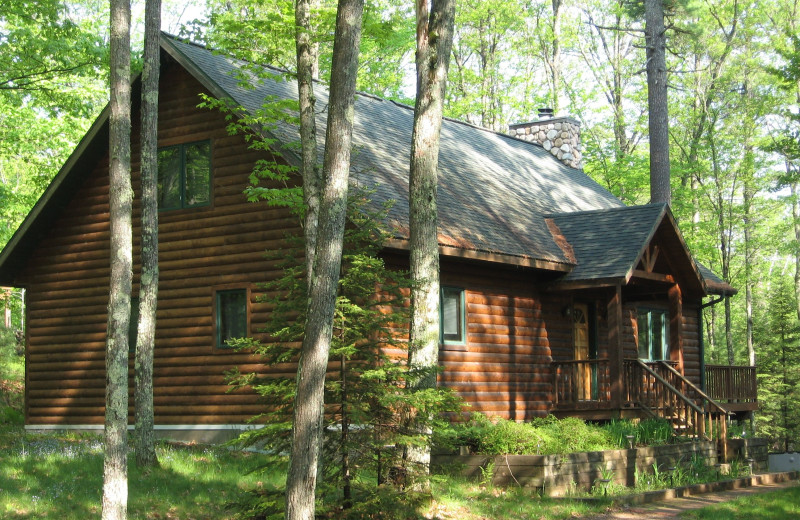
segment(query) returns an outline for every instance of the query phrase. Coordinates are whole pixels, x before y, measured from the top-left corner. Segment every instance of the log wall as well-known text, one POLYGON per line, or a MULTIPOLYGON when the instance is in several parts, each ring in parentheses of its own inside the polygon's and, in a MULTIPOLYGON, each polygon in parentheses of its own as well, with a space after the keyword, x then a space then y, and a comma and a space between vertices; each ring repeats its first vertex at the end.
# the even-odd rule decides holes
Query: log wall
MULTIPOLYGON (((283 249, 287 233, 300 233, 298 222, 287 210, 247 202, 242 194, 254 162, 265 155, 249 150, 243 138, 226 134, 224 118, 217 112, 196 108, 203 87, 181 68, 167 60, 161 81, 159 124, 159 147, 210 139, 212 152, 212 201, 205 207, 160 212, 160 278, 154 375, 156 424, 240 424, 263 409, 256 396, 243 390, 228 394, 223 372, 238 366, 244 371, 264 370, 255 357, 215 347, 213 301, 216 289, 248 288, 250 297, 250 335, 257 337, 270 312, 269 305, 258 301, 262 293, 257 284, 279 276, 278 261, 268 259, 264 253, 283 249)), ((102 425, 104 411, 106 314, 109 268, 108 156, 101 157, 35 249, 19 281, 27 290, 26 419, 27 425, 102 425)), ((598 357, 608 358, 607 297, 600 291, 580 293, 547 292, 536 271, 443 259, 442 284, 465 288, 467 312, 467 345, 460 349, 440 349, 441 384, 456 391, 474 411, 519 420, 547 415, 552 405, 551 361, 574 359, 572 323, 563 310, 574 301, 593 301, 597 311, 598 357)), ((132 178, 135 192, 134 223, 134 296, 138 295, 140 194, 138 124, 134 122, 132 178)), ((696 308, 686 303, 684 320, 686 359, 690 377, 699 379, 696 308)), ((626 357, 636 357, 635 308, 627 305, 623 313, 623 343, 626 357)), ((403 254, 391 256, 394 263, 403 268, 408 262, 403 254)), ((297 366, 289 363, 275 370, 292 375, 297 366)))
MULTIPOLYGON (((262 410, 254 394, 246 392, 227 393, 223 372, 239 365, 246 369, 261 369, 255 357, 214 347, 213 291, 223 288, 250 288, 250 332, 254 337, 269 313, 269 305, 257 302, 260 293, 256 284, 279 275, 276 261, 265 259, 265 252, 283 247, 287 232, 299 232, 298 221, 285 210, 247 202, 242 194, 254 161, 264 156, 249 150, 243 138, 226 134, 224 118, 217 112, 196 108, 202 86, 180 68, 168 65, 162 75, 159 117, 159 147, 210 139, 212 151, 212 200, 210 206, 160 212, 160 277, 154 374, 155 423, 160 424, 210 424, 241 423, 262 410)), ((104 361, 109 263, 108 157, 101 158, 33 254, 21 281, 28 289, 27 385, 26 424, 102 424, 104 411, 104 361)), ((134 296, 138 295, 140 194, 138 124, 134 123, 132 150, 132 174, 135 193, 134 224, 134 296)), ((293 365, 281 368, 293 373, 293 365)))

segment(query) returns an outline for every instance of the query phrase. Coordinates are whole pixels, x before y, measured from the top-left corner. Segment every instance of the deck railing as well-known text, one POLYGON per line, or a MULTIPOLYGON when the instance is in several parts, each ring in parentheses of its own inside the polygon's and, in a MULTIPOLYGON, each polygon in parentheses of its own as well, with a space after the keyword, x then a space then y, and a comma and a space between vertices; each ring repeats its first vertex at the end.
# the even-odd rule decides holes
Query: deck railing
POLYGON ((750 366, 705 365, 705 380, 706 393, 715 400, 722 402, 755 403, 757 399, 756 367, 750 366))
POLYGON ((571 407, 584 407, 588 405, 597 405, 610 402, 610 397, 608 381, 608 373, 609 363, 608 359, 595 359, 593 360, 579 360, 557 361, 551 364, 553 377, 554 401, 556 405, 571 407))

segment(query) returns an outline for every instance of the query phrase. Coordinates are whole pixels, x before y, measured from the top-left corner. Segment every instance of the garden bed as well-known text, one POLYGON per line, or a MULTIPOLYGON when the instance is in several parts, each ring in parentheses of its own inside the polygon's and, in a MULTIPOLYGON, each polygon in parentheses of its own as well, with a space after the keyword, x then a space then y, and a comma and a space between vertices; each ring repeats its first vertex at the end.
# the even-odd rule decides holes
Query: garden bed
POLYGON ((637 471, 642 473, 657 471, 665 472, 690 463, 714 468, 718 460, 715 442, 701 441, 657 446, 554 455, 436 455, 431 459, 434 471, 451 473, 482 480, 489 484, 500 486, 521 486, 538 488, 546 495, 557 497, 573 490, 589 491, 599 480, 614 485, 631 487, 635 485, 637 471))

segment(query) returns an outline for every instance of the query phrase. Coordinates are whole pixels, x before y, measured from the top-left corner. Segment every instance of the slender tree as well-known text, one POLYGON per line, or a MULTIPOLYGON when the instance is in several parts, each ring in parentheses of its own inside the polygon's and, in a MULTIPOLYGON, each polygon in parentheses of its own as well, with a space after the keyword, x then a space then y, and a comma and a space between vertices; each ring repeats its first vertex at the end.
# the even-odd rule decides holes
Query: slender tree
POLYGON ((147 0, 145 6, 145 41, 142 80, 141 168, 142 190, 142 237, 141 256, 142 268, 139 299, 139 316, 135 366, 136 463, 143 467, 155 465, 157 461, 154 444, 153 367, 159 270, 158 265, 158 209, 157 188, 158 166, 157 148, 158 134, 158 95, 160 59, 160 48, 159 41, 161 0, 147 0))
POLYGON ((110 71, 110 101, 111 111, 109 128, 110 150, 109 182, 110 230, 110 285, 108 309, 106 356, 105 444, 102 516, 103 520, 121 520, 127 517, 127 459, 128 387, 128 334, 131 304, 132 264, 132 191, 130 177, 130 137, 131 127, 130 104, 130 0, 111 0, 110 29, 111 58, 110 71))
POLYGON ((334 43, 323 171, 323 176, 326 180, 321 199, 317 239, 319 244, 325 244, 315 254, 313 280, 309 280, 310 290, 309 306, 300 360, 298 366, 298 381, 294 407, 292 443, 286 489, 286 520, 308 520, 314 517, 316 483, 322 437, 324 385, 332 334, 332 328, 341 262, 347 200, 352 132, 355 104, 355 87, 363 8, 363 0, 340 0, 338 6, 334 43))
POLYGON ((648 92, 651 202, 663 202, 669 204, 671 200, 669 145, 669 128, 667 98, 666 41, 666 31, 664 23, 664 9, 663 0, 644 0, 645 11, 646 65, 648 92))
MULTIPOLYGON (((433 0, 429 6, 429 0, 416 0, 416 32, 417 48, 416 55, 417 89, 411 147, 409 193, 410 229, 410 272, 412 281, 409 362, 410 367, 424 369, 438 366, 439 327, 439 262, 437 224, 437 186, 439 143, 447 74, 452 43, 455 8, 455 0, 433 0)), ((407 460, 427 472, 430 460, 430 446, 419 448, 408 447, 407 460)), ((436 373, 430 370, 418 381, 411 380, 410 384, 433 389, 436 385, 436 373)))
POLYGON ((305 207, 304 227, 306 274, 308 281, 314 280, 313 272, 317 238, 317 229, 320 201, 320 195, 323 184, 322 173, 317 162, 317 146, 315 112, 315 99, 313 89, 313 80, 317 73, 317 60, 318 46, 314 41, 312 33, 311 13, 315 0, 297 0, 295 6, 297 71, 300 123, 301 151, 301 175, 303 183, 303 196, 305 207))

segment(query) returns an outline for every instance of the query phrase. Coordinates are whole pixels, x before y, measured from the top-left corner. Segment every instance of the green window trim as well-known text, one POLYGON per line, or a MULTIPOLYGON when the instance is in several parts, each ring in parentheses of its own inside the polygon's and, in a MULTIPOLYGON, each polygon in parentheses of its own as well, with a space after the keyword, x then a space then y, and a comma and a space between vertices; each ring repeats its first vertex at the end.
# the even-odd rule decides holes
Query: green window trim
POLYGON ((467 346, 465 291, 463 288, 444 286, 440 290, 440 342, 442 345, 467 346))
POLYGON ((214 297, 215 319, 215 345, 217 349, 229 349, 233 348, 228 344, 229 339, 247 337, 249 333, 249 290, 242 288, 222 289, 216 291, 214 297))
POLYGON ((211 204, 211 140, 206 140, 158 148, 158 205, 159 211, 166 211, 207 206, 211 204))
POLYGON ((669 314, 667 310, 663 308, 638 307, 637 311, 638 353, 640 359, 647 361, 652 361, 669 360, 669 314))

